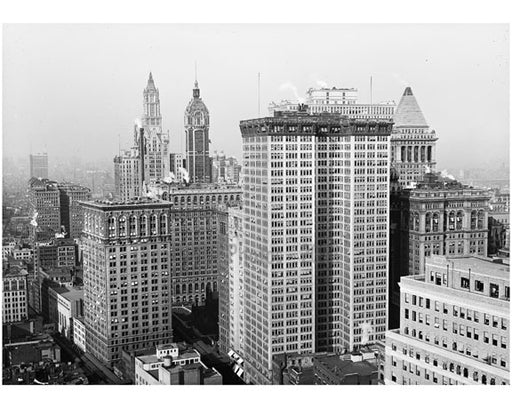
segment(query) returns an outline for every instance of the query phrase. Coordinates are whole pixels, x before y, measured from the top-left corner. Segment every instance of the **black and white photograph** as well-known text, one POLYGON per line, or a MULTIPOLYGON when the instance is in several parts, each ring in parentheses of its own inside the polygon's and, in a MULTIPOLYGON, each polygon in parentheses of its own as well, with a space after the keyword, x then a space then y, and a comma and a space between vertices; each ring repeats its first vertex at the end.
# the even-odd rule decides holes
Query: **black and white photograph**
MULTIPOLYGON (((266 394, 269 385, 302 385, 314 387, 278 387, 286 397, 304 389, 313 400, 329 389, 324 405, 341 404, 346 395, 395 395, 415 389, 422 400, 441 386, 498 386, 492 390, 481 387, 474 392, 483 398, 510 389, 510 27, 507 21, 442 22, 329 20, 323 21, 219 21, 211 20, 174 22, 56 19, 2 23, 2 390, 18 394, 36 388, 45 405, 64 403, 75 392, 92 397, 87 406, 110 390, 181 396, 172 404, 195 406, 194 395, 210 395, 216 400, 243 398, 245 390, 266 394), (38 385, 70 385, 62 398, 38 385), (195 385, 201 388, 181 387, 134 387, 195 385)), ((160 11, 140 3, 138 11, 158 15, 160 11)))

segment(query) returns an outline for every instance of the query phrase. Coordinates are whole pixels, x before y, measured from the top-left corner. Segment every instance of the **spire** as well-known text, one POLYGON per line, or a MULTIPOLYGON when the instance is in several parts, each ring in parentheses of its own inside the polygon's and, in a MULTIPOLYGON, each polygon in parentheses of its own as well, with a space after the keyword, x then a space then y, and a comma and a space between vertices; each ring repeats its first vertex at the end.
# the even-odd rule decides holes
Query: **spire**
POLYGON ((394 127, 428 127, 428 125, 419 106, 413 93, 411 87, 406 87, 394 115, 394 127))
POLYGON ((197 62, 195 62, 195 79, 193 93, 193 98, 199 98, 200 96, 200 91, 198 86, 197 75, 197 62))
POLYGON ((149 77, 146 89, 156 89, 152 75, 151 71, 149 74, 149 77))

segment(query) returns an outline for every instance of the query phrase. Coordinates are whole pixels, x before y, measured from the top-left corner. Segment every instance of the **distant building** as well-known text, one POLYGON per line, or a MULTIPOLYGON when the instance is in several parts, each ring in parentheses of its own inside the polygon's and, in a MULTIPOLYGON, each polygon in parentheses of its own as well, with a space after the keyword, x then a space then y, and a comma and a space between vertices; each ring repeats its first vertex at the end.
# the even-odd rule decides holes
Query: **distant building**
POLYGON ((395 112, 393 119, 393 130, 391 138, 391 165, 395 168, 399 175, 399 182, 402 187, 410 186, 422 179, 424 174, 435 170, 436 166, 436 145, 437 137, 435 131, 431 129, 427 123, 412 91, 410 87, 407 87, 404 92, 395 112))
POLYGON ((427 258, 424 274, 402 278, 400 282, 400 328, 386 332, 385 369, 385 384, 435 384, 439 385, 456 384, 510 384, 509 354, 510 342, 510 269, 508 264, 495 263, 488 258, 431 256, 427 258))
POLYGON ((216 151, 212 159, 212 183, 231 183, 238 184, 240 180, 241 165, 239 165, 237 159, 234 157, 226 157, 224 153, 218 154, 216 151))
POLYGON ((12 250, 12 255, 15 260, 21 260, 27 262, 27 263, 32 261, 33 257, 33 250, 30 248, 16 248, 12 250))
POLYGON ((48 157, 47 153, 42 153, 38 154, 30 154, 30 177, 45 179, 49 178, 48 177, 48 157))
POLYGON ((193 90, 193 97, 188 104, 185 113, 186 156, 187 169, 189 174, 191 183, 211 183, 211 162, 209 152, 209 147, 210 141, 209 134, 210 120, 209 112, 200 95, 200 90, 196 79, 193 90))
POLYGON ((61 232, 60 192, 56 182, 45 179, 31 178, 29 181, 29 196, 30 210, 32 218, 31 223, 31 239, 34 241, 43 241, 53 238, 56 234, 61 232))
POLYGON ((91 199, 91 192, 89 188, 71 183, 59 183, 58 188, 60 192, 61 222, 66 232, 66 237, 75 239, 76 238, 80 238, 83 227, 83 210, 79 203, 81 201, 87 201, 91 199))
POLYGON ((222 375, 214 368, 209 368, 201 362, 200 355, 196 350, 185 345, 185 343, 171 343, 157 346, 155 354, 135 356, 135 385, 222 385, 222 375))
POLYGON ((162 131, 162 120, 160 109, 159 91, 156 87, 151 73, 150 72, 147 85, 143 92, 143 112, 141 124, 135 126, 133 147, 129 150, 122 151, 119 155, 114 158, 114 172, 115 198, 124 201, 144 195, 144 185, 168 176, 169 169, 169 154, 168 150, 169 134, 162 131))
POLYGON ((424 274, 425 260, 431 255, 463 256, 468 255, 476 255, 487 256, 489 196, 486 191, 467 186, 435 173, 426 173, 415 188, 399 189, 390 194, 392 229, 390 235, 390 243, 391 265, 389 278, 390 288, 390 328, 398 328, 399 304, 400 295, 398 283, 403 276, 424 274))
POLYGON ((28 272, 25 270, 18 267, 8 267, 3 270, 3 289, 2 296, 3 300, 2 313, 2 323, 18 322, 28 318, 28 302, 27 279, 28 272))
MULTIPOLYGON (((384 119, 388 120, 392 119, 394 114, 396 105, 393 101, 377 103, 364 104, 358 103, 358 91, 354 88, 327 88, 310 88, 307 92, 307 96, 304 102, 305 108, 309 114, 331 113, 349 117, 351 119, 384 119)), ((269 106, 269 114, 273 116, 276 111, 287 112, 297 112, 302 101, 294 101, 284 100, 278 103, 272 102, 269 106)))
POLYGON ((186 161, 185 154, 181 153, 170 153, 170 171, 174 176, 174 180, 179 183, 184 183, 185 181, 189 182, 189 180, 185 180, 185 178, 188 173, 186 170, 186 161))

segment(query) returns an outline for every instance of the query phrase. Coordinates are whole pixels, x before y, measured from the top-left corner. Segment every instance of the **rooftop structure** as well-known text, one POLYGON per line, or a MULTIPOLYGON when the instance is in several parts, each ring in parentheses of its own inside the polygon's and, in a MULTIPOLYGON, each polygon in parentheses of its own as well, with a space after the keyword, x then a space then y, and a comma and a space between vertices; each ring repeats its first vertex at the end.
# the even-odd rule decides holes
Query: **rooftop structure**
POLYGON ((385 384, 510 384, 509 356, 510 338, 509 332, 510 316, 510 275, 509 266, 484 257, 453 257, 434 256, 427 258, 424 275, 402 277, 400 284, 400 329, 386 332, 385 384))
POLYGON ((215 368, 209 368, 201 362, 200 355, 196 350, 188 346, 184 343, 171 343, 157 346, 155 354, 150 354, 140 355, 135 357, 135 385, 198 385, 202 384, 207 385, 222 385, 222 377, 215 368))

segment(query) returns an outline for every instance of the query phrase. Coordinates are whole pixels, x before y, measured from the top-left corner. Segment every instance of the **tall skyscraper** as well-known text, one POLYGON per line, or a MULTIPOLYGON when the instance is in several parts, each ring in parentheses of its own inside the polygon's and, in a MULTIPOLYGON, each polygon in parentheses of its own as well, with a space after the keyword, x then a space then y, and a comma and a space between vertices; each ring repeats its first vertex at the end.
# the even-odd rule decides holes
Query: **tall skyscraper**
POLYGON ((426 259, 425 274, 401 278, 400 287, 400 328, 386 333, 385 366, 385 384, 432 384, 442 385, 455 384, 476 385, 480 384, 501 385, 510 384, 509 352, 510 338, 510 267, 483 257, 457 257, 433 256, 426 259))
POLYGON ((437 139, 436 132, 429 127, 410 87, 407 87, 396 109, 393 120, 394 124, 391 140, 391 160, 392 164, 398 173, 400 185, 407 186, 422 180, 424 173, 435 170, 436 164, 436 154, 435 147, 437 139))
POLYGON ((190 178, 190 182, 205 183, 211 182, 211 160, 209 156, 209 127, 210 123, 209 118, 209 111, 200 96, 200 90, 196 79, 194 86, 193 93, 193 97, 190 101, 185 111, 186 156, 186 163, 190 178))
POLYGON ((131 149, 122 151, 114 160, 115 195, 117 199, 124 201, 130 200, 143 194, 144 185, 163 178, 169 174, 169 154, 168 150, 169 134, 162 131, 162 120, 160 109, 159 91, 156 87, 151 73, 150 73, 147 85, 143 92, 143 113, 141 123, 134 128, 134 141, 131 149))
POLYGON ((392 212, 398 215, 394 217, 396 227, 391 233, 392 255, 389 280, 390 284, 390 328, 398 327, 400 293, 398 284, 402 276, 424 274, 426 258, 431 255, 462 256, 476 255, 487 256, 489 195, 486 191, 463 185, 455 180, 443 177, 434 173, 426 173, 423 180, 414 188, 399 190, 391 194, 392 212))
POLYGON ((83 256, 84 302, 87 350, 105 364, 110 364, 121 359, 121 350, 134 351, 172 341, 171 308, 170 240, 169 235, 171 228, 168 203, 142 198, 122 205, 107 201, 83 202, 84 210, 83 256))
POLYGON ((144 129, 145 146, 144 147, 144 167, 145 175, 144 179, 147 183, 153 180, 163 179, 169 171, 169 156, 168 151, 169 137, 168 133, 164 133, 162 129, 162 119, 160 111, 160 106, 159 91, 156 87, 151 73, 150 73, 147 85, 143 92, 143 105, 142 126, 144 129))
POLYGON ((30 154, 30 177, 41 178, 48 178, 48 158, 47 153, 41 153, 39 154, 30 154))
POLYGON ((338 115, 308 115, 304 106, 303 111, 288 114, 276 112, 274 117, 242 121, 240 125, 243 140, 244 214, 244 367, 247 381, 259 384, 271 383, 272 356, 284 352, 310 353, 317 351, 336 351, 353 350, 365 342, 383 339, 386 326, 388 253, 389 183, 389 139, 392 123, 388 121, 349 120, 338 115))

